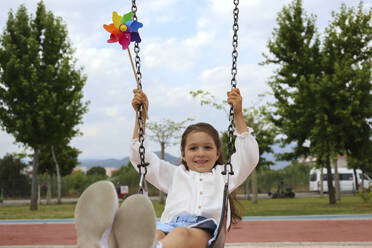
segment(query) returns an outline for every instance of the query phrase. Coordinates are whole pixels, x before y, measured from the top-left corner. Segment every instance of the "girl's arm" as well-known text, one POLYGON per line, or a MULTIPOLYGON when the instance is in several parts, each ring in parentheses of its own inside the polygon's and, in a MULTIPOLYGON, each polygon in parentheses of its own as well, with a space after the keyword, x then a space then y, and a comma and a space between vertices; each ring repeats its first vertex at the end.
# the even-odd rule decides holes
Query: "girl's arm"
POLYGON ((132 102, 132 106, 136 113, 135 123, 134 127, 133 138, 134 139, 138 138, 138 131, 139 127, 138 122, 139 113, 137 107, 137 106, 142 104, 143 106, 142 111, 142 115, 143 125, 142 125, 144 133, 145 133, 145 126, 147 117, 148 107, 148 99, 146 95, 143 91, 138 89, 134 89, 133 91, 134 95, 132 102))
POLYGON ((231 160, 235 174, 231 178, 229 187, 229 191, 231 192, 244 182, 244 181, 254 169, 258 163, 259 155, 258 145, 255 139, 249 132, 249 130, 245 122, 242 109, 242 98, 239 89, 234 89, 228 93, 228 103, 233 105, 234 109, 234 115, 236 131, 238 132, 235 142, 236 152, 232 155, 231 160))
MULTIPOLYGON (((177 167, 169 163, 158 158, 156 154, 152 152, 145 142, 145 162, 148 163, 146 179, 148 181, 160 190, 166 193, 168 192, 169 185, 173 177, 172 175, 177 167)), ((139 146, 138 137, 138 128, 139 130, 138 119, 139 115, 138 111, 137 106, 142 104, 143 108, 142 112, 143 128, 145 133, 145 126, 147 117, 148 109, 148 99, 145 93, 137 89, 133 89, 134 96, 132 102, 132 106, 136 113, 136 118, 134 127, 133 138, 131 144, 129 156, 132 164, 138 173, 138 168, 137 166, 141 161, 138 150, 139 146)))
POLYGON ((236 131, 240 134, 244 133, 244 132, 248 131, 248 128, 245 122, 242 109, 242 97, 240 94, 240 90, 237 88, 235 88, 230 91, 226 93, 228 97, 227 102, 233 106, 234 108, 234 116, 236 131))

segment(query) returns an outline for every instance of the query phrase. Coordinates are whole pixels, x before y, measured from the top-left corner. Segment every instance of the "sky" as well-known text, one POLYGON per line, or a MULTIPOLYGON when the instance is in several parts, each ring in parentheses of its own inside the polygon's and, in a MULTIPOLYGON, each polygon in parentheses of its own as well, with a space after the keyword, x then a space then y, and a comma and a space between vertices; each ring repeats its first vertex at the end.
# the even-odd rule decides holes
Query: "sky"
MULTIPOLYGON (((200 106, 199 100, 192 97, 189 92, 201 89, 210 92, 219 103, 226 99, 226 93, 230 88, 232 58, 231 60, 232 45, 233 1, 221 0, 137 0, 137 19, 145 25, 139 30, 142 40, 140 47, 142 86, 149 99, 149 122, 160 122, 167 119, 179 122, 193 117, 193 122, 208 122, 221 131, 227 130, 229 122, 224 111, 207 106, 200 106)), ((135 113, 131 106, 132 89, 136 88, 136 82, 132 71, 128 54, 117 43, 111 44, 107 43, 109 35, 103 28, 103 24, 110 24, 113 10, 122 15, 131 10, 131 1, 63 0, 43 0, 47 10, 62 18, 68 29, 68 36, 75 51, 74 56, 77 60, 77 66, 82 67, 87 79, 84 89, 84 101, 91 101, 79 129, 83 134, 73 139, 70 144, 82 151, 78 159, 120 159, 128 156, 135 118, 135 113)), ((276 20, 279 11, 293 1, 285 0, 240 0, 237 86, 241 90, 244 108, 258 104, 259 96, 271 92, 267 82, 275 69, 272 65, 258 65, 265 60, 262 54, 269 54, 266 45, 277 25, 276 20)), ((331 12, 339 10, 342 0, 303 0, 303 6, 307 14, 314 14, 317 18, 316 26, 321 34, 332 19, 331 12)), ((15 12, 21 4, 25 5, 29 13, 34 15, 38 0, 0 0, 0 30, 4 30, 10 9, 15 12)), ((14 137, 0 130, 0 158, 9 153, 25 151, 22 145, 14 143, 14 137)), ((166 148, 166 152, 176 156, 180 155, 179 143, 166 148)), ((360 0, 346 0, 347 6, 357 6, 360 0)), ((152 150, 156 151, 160 150, 160 146, 149 140, 152 150)), ((372 8, 372 0, 364 0, 365 8, 372 8)), ((272 101, 271 97, 267 96, 264 101, 272 101)))

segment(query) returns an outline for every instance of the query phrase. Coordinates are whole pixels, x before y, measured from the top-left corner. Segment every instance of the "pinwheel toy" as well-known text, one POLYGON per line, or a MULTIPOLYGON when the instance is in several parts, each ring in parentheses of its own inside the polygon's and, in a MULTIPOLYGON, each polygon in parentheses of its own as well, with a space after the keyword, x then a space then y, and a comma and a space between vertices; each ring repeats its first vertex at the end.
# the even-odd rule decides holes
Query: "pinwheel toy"
POLYGON ((129 12, 123 16, 119 16, 115 10, 112 14, 112 21, 114 22, 108 25, 105 24, 103 25, 104 29, 110 33, 110 39, 106 41, 109 43, 113 43, 117 42, 121 45, 123 50, 127 49, 131 63, 134 74, 138 85, 139 85, 138 78, 137 78, 132 58, 130 51, 129 46, 132 41, 141 42, 141 39, 138 32, 139 28, 143 27, 143 24, 133 19, 133 13, 129 12))

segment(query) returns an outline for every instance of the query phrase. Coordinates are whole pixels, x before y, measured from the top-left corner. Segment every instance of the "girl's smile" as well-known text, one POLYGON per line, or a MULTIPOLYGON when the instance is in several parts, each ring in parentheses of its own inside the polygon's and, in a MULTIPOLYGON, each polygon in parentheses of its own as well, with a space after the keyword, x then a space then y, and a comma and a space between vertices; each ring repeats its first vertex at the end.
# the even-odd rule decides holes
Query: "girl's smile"
POLYGON ((213 139, 210 135, 205 132, 197 131, 193 131, 187 136, 185 148, 182 152, 182 157, 185 162, 190 170, 200 172, 207 172, 211 171, 219 157, 219 153, 213 139))

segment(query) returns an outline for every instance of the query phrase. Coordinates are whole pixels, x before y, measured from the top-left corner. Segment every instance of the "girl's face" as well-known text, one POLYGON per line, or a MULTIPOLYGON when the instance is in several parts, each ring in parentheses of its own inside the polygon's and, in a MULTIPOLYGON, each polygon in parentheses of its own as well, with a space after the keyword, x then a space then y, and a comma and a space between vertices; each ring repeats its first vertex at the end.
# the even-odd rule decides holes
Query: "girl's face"
POLYGON ((198 131, 193 131, 187 135, 184 151, 182 151, 182 158, 186 163, 190 170, 202 173, 203 172, 207 172, 211 171, 219 157, 219 153, 212 137, 208 134, 204 132, 198 131))

